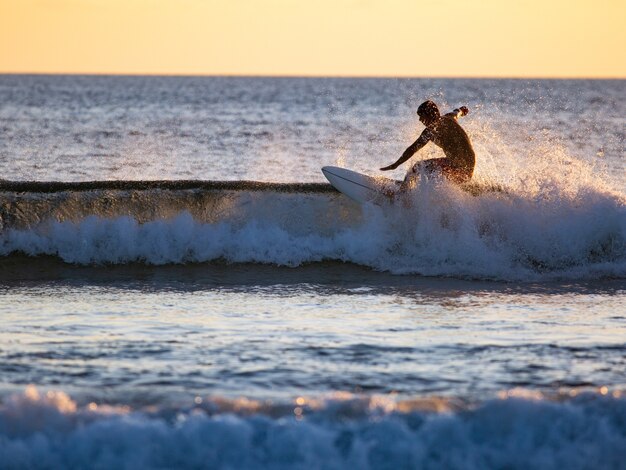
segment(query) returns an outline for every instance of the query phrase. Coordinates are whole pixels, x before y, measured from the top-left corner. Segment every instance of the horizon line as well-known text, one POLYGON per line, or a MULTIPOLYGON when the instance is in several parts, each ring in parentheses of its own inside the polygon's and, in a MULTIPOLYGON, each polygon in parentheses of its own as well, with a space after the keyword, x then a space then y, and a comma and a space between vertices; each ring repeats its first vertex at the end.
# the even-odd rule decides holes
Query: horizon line
POLYGON ((127 77, 167 77, 190 78, 292 78, 325 78, 348 79, 426 79, 497 80, 626 80, 626 76, 573 76, 565 75, 561 76, 539 75, 520 76, 510 75, 425 75, 420 76, 414 75, 393 75, 341 74, 332 75, 316 74, 290 74, 286 73, 268 74, 224 73, 156 73, 148 72, 144 73, 124 72, 52 72, 30 71, 0 71, 0 75, 48 76, 127 77))

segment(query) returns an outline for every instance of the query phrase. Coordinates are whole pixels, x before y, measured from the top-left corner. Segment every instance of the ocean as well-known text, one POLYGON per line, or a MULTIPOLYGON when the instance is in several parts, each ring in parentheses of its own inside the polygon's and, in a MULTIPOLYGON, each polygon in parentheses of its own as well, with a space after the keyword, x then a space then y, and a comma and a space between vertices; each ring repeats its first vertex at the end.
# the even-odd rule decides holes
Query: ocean
POLYGON ((403 79, 0 75, 0 468, 398 469, 403 468, 503 469, 626 468, 626 80, 403 79), (328 164, 401 180, 413 162, 443 155, 432 143, 392 173, 378 170, 394 162, 423 129, 414 110, 425 99, 435 100, 444 112, 466 104, 471 112, 460 120, 477 152, 476 184, 503 189, 473 194, 444 181, 422 178, 400 203, 361 206, 331 188, 319 169, 328 164))

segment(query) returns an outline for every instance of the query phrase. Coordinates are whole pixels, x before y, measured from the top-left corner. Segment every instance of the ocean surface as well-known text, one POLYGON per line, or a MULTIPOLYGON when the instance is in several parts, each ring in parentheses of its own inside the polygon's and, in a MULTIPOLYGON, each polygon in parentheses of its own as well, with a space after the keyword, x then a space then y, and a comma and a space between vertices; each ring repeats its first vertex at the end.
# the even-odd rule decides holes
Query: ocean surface
MULTIPOLYGON (((0 468, 111 468, 344 469, 457 468, 461 469, 592 468, 626 469, 626 80, 532 80, 47 76, 0 75, 0 468), (423 129, 414 111, 425 98, 435 100, 444 112, 466 104, 471 113, 460 120, 477 151, 476 185, 501 191, 470 192, 437 179, 422 178, 401 201, 381 206, 356 204, 328 185, 319 169, 328 164, 402 180, 411 163, 387 174, 378 169, 394 162, 423 129)), ((410 160, 443 156, 431 143, 410 160)))

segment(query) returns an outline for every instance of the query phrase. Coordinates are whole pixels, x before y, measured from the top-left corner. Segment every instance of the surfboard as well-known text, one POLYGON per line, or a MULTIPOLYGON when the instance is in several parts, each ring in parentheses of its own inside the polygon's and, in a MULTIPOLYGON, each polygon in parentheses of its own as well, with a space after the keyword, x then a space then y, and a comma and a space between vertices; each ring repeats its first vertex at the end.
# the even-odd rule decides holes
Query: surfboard
MULTIPOLYGON (((322 172, 334 188, 360 204, 369 203, 380 205, 396 201, 397 197, 400 193, 398 191, 402 182, 381 176, 374 177, 363 174, 344 168, 332 166, 326 166, 322 168, 322 172)), ((511 192, 504 187, 496 183, 490 183, 471 181, 458 186, 472 196, 477 197, 487 193, 492 193, 505 195, 509 195, 511 192)))
POLYGON ((400 182, 389 178, 381 177, 374 177, 363 174, 344 168, 332 166, 324 166, 321 171, 335 189, 361 204, 369 202, 376 204, 380 204, 390 201, 393 194, 400 187, 400 182))

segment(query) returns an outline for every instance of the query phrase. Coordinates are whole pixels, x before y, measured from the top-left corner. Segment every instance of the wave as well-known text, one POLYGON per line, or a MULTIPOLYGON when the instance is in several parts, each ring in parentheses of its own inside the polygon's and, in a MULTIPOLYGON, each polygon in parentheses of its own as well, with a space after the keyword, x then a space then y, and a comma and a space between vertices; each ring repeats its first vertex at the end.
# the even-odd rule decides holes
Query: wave
POLYGON ((292 402, 277 404, 252 400, 196 397, 192 407, 155 407, 136 411, 125 405, 104 405, 93 402, 80 406, 65 393, 51 391, 43 394, 31 385, 24 393, 13 395, 0 404, 0 468, 267 468, 447 468, 478 469, 501 468, 623 468, 626 445, 626 401, 619 392, 608 393, 606 389, 553 399, 528 391, 512 391, 480 404, 468 405, 453 399, 430 398, 400 401, 392 397, 340 394, 324 399, 297 398, 292 402))
POLYGON ((321 261, 348 262, 391 273, 501 280, 591 279, 626 277, 626 201, 622 195, 590 185, 568 188, 476 192, 472 194, 444 182, 422 180, 405 198, 385 207, 355 204, 325 184, 281 184, 238 182, 221 183, 185 182, 131 182, 75 183, 86 187, 74 188, 68 182, 45 188, 5 188, 0 197, 0 257, 20 252, 31 256, 52 255, 74 264, 120 264, 141 262, 154 265, 222 261, 233 263, 261 263, 293 267, 321 261))

